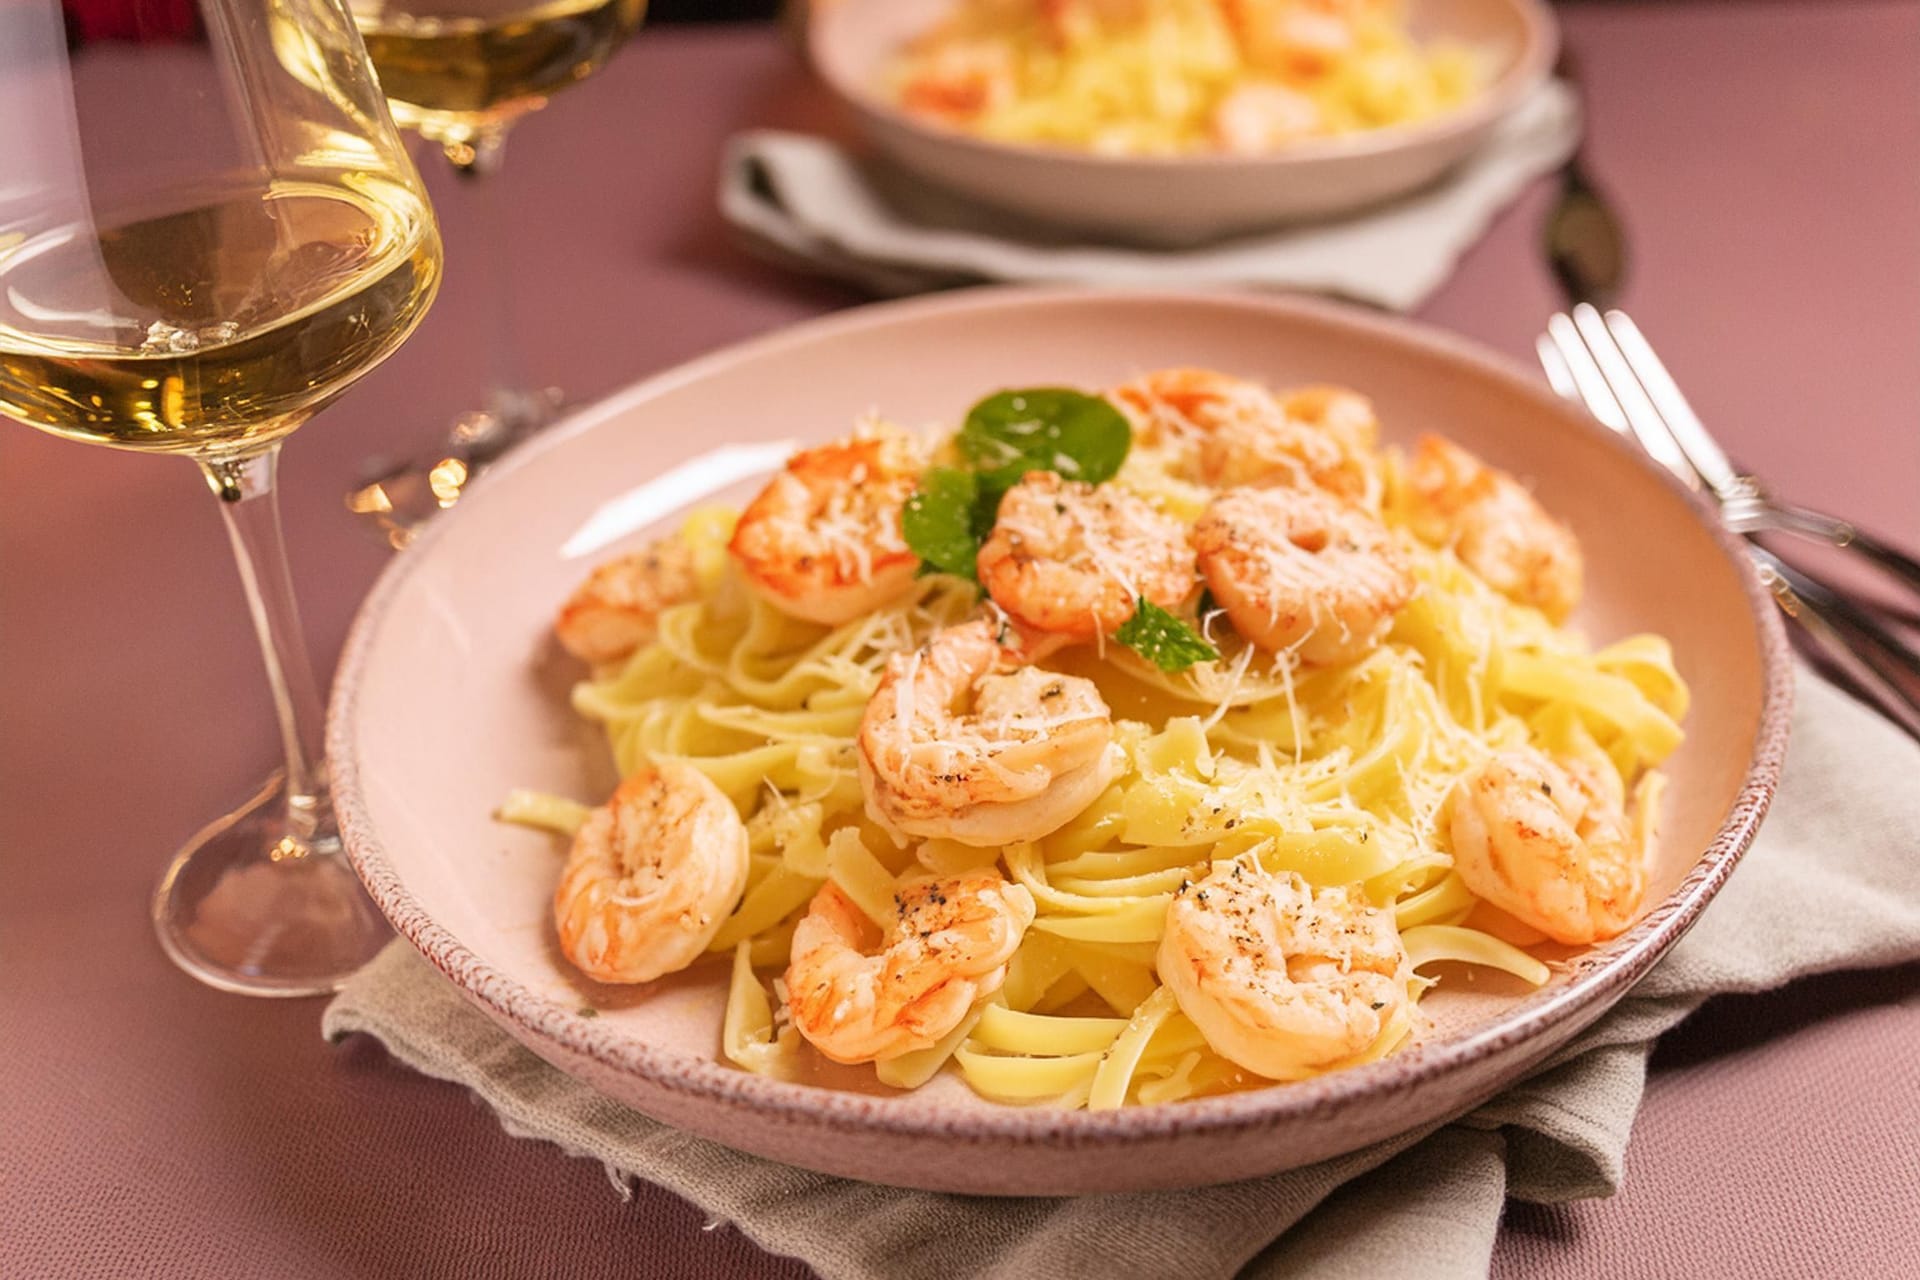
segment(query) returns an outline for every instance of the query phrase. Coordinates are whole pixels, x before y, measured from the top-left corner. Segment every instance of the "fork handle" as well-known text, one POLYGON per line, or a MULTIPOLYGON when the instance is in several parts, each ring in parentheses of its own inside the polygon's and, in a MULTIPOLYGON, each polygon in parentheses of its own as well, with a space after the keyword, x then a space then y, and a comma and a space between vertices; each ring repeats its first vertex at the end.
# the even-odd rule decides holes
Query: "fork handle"
POLYGON ((1814 510, 1768 500, 1763 518, 1764 526, 1826 542, 1837 548, 1856 552, 1905 585, 1916 597, 1920 597, 1920 560, 1848 522, 1814 510))
POLYGON ((1783 612, 1827 661, 1887 717, 1915 739, 1920 741, 1920 699, 1900 680, 1903 670, 1909 679, 1920 675, 1920 660, 1872 618, 1823 585, 1782 562, 1760 547, 1750 548, 1783 612))

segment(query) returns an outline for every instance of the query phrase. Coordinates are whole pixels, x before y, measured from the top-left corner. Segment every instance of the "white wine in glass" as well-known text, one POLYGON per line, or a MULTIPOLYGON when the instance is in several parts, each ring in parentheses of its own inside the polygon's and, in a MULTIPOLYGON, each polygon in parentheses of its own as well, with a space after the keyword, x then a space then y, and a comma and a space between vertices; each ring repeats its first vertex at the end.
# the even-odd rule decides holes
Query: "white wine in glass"
POLYGON ((352 6, 397 123, 443 145, 472 143, 542 105, 553 93, 597 71, 642 21, 646 0, 556 0, 543 4, 517 0, 352 0, 352 6))
MULTIPOLYGON (((646 0, 348 0, 397 122, 439 146, 459 175, 475 183, 486 248, 512 243, 513 237, 499 223, 487 178, 499 168, 509 127, 560 91, 599 70, 643 21, 646 0)), ((512 325, 512 307, 499 266, 493 266, 491 385, 484 405, 455 424, 454 443, 481 462, 550 416, 555 405, 547 393, 534 390, 522 372, 512 325)))
POLYGON ((9 0, 0 10, 0 121, 0 342, 0 413, 71 440, 192 458, 219 499, 262 648, 280 724, 286 766, 247 806, 208 825, 174 858, 153 904, 161 941, 180 966, 218 988, 290 996, 334 989, 390 936, 341 855, 321 748, 322 703, 300 630, 278 519, 274 483, 281 441, 394 351, 420 322, 438 287, 441 262, 437 226, 341 0, 105 0, 104 34, 66 25, 59 0, 9 0))
POLYGON ((218 459, 240 448, 260 448, 285 435, 400 344, 430 301, 439 275, 431 222, 417 193, 389 181, 368 178, 352 190, 322 184, 242 181, 185 190, 165 201, 166 211, 98 211, 93 225, 61 227, 25 240, 0 258, 0 410, 34 426, 81 442, 218 459))

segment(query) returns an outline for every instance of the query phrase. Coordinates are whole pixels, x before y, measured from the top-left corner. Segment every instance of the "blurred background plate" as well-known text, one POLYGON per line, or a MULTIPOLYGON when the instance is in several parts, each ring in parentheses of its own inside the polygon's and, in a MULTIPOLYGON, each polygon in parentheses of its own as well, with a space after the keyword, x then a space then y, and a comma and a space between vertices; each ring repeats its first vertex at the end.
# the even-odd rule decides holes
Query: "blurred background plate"
POLYGON ((918 177, 992 207, 1065 228, 1145 244, 1188 244, 1276 225, 1349 213, 1413 191, 1438 179, 1480 147, 1499 123, 1548 77, 1560 45, 1557 24, 1543 0, 1410 0, 1409 25, 1417 40, 1455 40, 1483 53, 1492 63, 1491 79, 1476 96, 1454 111, 1421 123, 1293 143, 1267 154, 1130 157, 991 141, 919 120, 888 101, 883 90, 885 64, 905 42, 927 30, 954 6, 954 0, 835 0, 815 6, 807 39, 814 67, 878 150, 918 177))

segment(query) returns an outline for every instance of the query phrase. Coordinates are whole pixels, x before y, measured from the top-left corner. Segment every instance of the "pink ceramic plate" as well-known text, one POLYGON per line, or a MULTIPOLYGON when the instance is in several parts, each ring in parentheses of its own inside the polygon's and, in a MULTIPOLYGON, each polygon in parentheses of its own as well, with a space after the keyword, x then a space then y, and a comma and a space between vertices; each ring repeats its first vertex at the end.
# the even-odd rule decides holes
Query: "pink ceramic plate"
POLYGON ((1501 361, 1444 334, 1336 306, 1238 296, 996 289, 873 307, 799 326, 660 375, 586 410, 513 455, 388 569, 360 614, 338 675, 328 739, 343 830, 355 865, 395 927, 500 1025, 554 1065, 654 1117, 737 1148, 852 1178, 974 1193, 1070 1193, 1214 1183, 1303 1165, 1463 1111, 1512 1081, 1616 1002, 1693 921, 1748 845, 1773 790, 1786 738, 1790 673, 1780 626, 1744 555, 1693 500, 1631 449, 1501 361), (1577 623, 1599 639, 1647 629, 1668 635, 1696 699, 1671 768, 1670 809, 1646 918, 1538 993, 1455 974, 1423 1003, 1437 1025, 1420 1043, 1377 1064, 1305 1083, 1182 1104, 1095 1114, 988 1104, 947 1076, 912 1094, 889 1094, 849 1071, 819 1085, 768 1082, 718 1060, 725 967, 710 965, 646 989, 592 987, 557 956, 548 910, 561 853, 550 837, 493 823, 489 813, 512 786, 532 786, 596 800, 612 786, 600 738, 569 713, 565 690, 578 673, 547 638, 553 609, 594 562, 666 523, 687 503, 717 492, 748 492, 794 441, 831 437, 871 408, 906 423, 954 422, 987 391, 1028 384, 1104 386, 1147 368, 1206 364, 1277 384, 1337 380, 1372 395, 1391 439, 1437 429, 1533 481, 1545 504, 1571 522, 1586 546, 1590 586, 1577 623))

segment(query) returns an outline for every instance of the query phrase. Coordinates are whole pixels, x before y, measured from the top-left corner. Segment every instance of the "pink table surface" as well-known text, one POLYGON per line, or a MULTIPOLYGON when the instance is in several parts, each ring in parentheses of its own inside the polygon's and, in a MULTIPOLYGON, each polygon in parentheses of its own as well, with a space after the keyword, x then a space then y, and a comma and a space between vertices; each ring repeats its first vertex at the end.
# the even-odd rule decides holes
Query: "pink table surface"
MULTIPOLYGON (((146 901, 166 855, 204 819, 247 794, 275 750, 267 696, 216 512, 189 468, 0 429, 0 1275, 805 1275, 650 1187, 623 1203, 594 1166, 507 1136, 465 1093, 398 1068, 374 1043, 323 1044, 316 1001, 252 1002, 205 990, 168 966, 146 925, 146 901)), ((1914 4, 1683 4, 1571 7, 1564 16, 1591 85, 1593 157, 1628 214, 1636 265, 1628 302, 1717 429, 1745 461, 1796 495, 1920 544, 1920 11, 1914 4)), ((1661 1046, 1618 1197, 1561 1208, 1513 1207, 1493 1259, 1498 1276, 1920 1275, 1920 969, 1842 976, 1712 1005, 1661 1046)), ((771 30, 649 31, 611 68, 524 126, 500 184, 515 235, 491 255, 513 271, 529 367, 583 399, 712 348, 856 301, 840 290, 764 269, 731 247, 712 204, 719 144, 745 125, 821 123, 825 107, 771 30)), ((434 168, 448 240, 448 284, 409 346, 291 445, 284 470, 288 532, 316 654, 330 666, 356 605, 387 555, 352 525, 339 500, 366 454, 424 448, 482 380, 481 256, 471 210, 434 168)), ((1424 316, 1522 357, 1554 298, 1534 251, 1545 192, 1535 189, 1472 251, 1424 316)))

